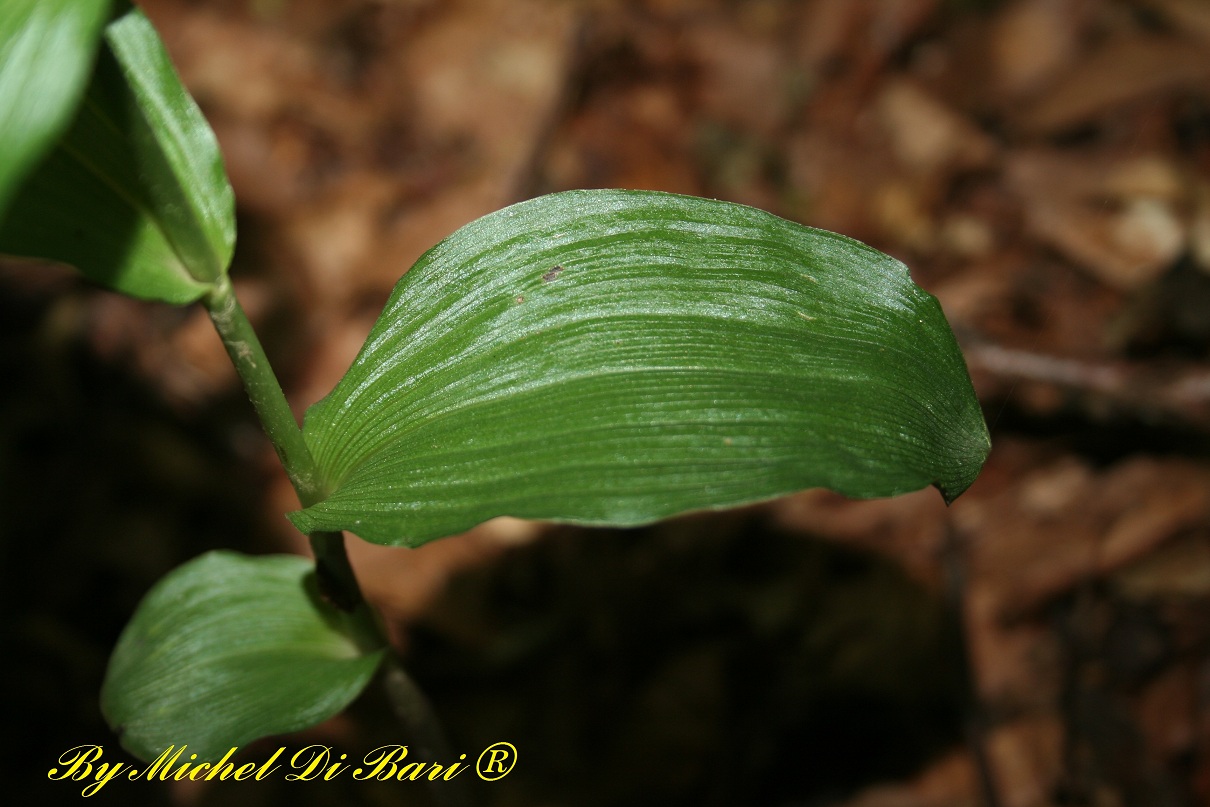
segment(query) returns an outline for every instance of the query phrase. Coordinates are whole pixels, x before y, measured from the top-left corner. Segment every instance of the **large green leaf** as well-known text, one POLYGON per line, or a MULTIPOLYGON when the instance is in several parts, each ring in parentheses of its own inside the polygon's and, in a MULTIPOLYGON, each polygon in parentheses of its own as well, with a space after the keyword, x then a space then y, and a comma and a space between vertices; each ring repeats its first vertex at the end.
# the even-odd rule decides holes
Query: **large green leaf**
POLYGON ((213 133, 178 78, 153 27, 141 12, 131 9, 107 25, 95 70, 77 117, 55 149, 22 188, 0 228, 0 252, 71 263, 96 282, 137 297, 183 304, 200 298, 229 265, 235 237, 233 196, 213 133))
POLYGON ((551 195, 507 208, 464 227, 421 258, 397 286, 355 363, 333 392, 307 412, 304 432, 331 493, 290 518, 303 531, 347 529, 373 542, 416 545, 502 514, 591 524, 634 525, 694 509, 732 506, 821 485, 858 498, 891 495, 935 484, 951 500, 972 483, 989 451, 988 435, 961 355, 936 299, 913 284, 904 265, 851 239, 788 222, 750 207, 666 194, 622 191, 580 191, 551 195))
POLYGON ((5 0, 0 5, 0 217, 19 183, 53 144, 70 121, 85 85, 109 5, 108 0, 5 0))
POLYGON ((317 723, 343 710, 369 682, 382 656, 382 650, 366 649, 371 640, 358 638, 355 622, 319 598, 311 561, 295 556, 250 557, 230 552, 213 552, 187 563, 163 578, 146 597, 121 637, 111 659, 102 692, 102 711, 128 751, 147 761, 171 745, 185 745, 202 760, 213 760, 231 748, 259 737, 298 730, 317 723))

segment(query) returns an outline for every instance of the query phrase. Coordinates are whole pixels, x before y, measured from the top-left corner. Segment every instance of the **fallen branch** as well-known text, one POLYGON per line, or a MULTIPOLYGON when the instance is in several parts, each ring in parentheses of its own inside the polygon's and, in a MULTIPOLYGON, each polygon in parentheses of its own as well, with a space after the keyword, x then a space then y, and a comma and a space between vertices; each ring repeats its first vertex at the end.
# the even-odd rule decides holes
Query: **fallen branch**
POLYGON ((1100 417, 1110 414, 1135 418, 1149 424, 1166 421, 1210 433, 1210 368, 1201 363, 1104 361, 1067 358, 964 339, 963 350, 970 369, 980 388, 987 381, 1012 384, 1002 394, 1016 398, 1021 391, 1018 384, 1045 385, 1075 397, 1077 405, 1100 417))

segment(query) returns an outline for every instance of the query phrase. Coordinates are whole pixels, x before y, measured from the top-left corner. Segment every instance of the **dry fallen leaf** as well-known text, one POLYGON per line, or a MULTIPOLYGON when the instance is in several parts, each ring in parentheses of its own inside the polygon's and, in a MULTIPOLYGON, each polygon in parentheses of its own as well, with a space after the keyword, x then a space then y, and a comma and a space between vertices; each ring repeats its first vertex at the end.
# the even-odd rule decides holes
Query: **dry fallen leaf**
POLYGON ((1054 134, 1093 120, 1108 111, 1138 99, 1157 96, 1175 90, 1204 88, 1210 76, 1210 60, 1206 59, 1205 46, 1175 37, 1137 35, 1107 43, 1081 61, 1023 111, 1018 122, 1024 130, 1035 135, 1054 134))
POLYGON ((874 104, 896 155, 903 164, 913 171, 927 175, 945 174, 954 169, 970 169, 986 166, 995 155, 994 142, 962 115, 925 91, 916 83, 901 79, 891 79, 883 88, 874 104))
POLYGON ((1051 246, 1110 286, 1128 291, 1140 288, 1162 275, 1184 251, 1188 239, 1187 224, 1176 210, 1184 190, 1172 169, 1156 157, 1117 158, 1110 156, 1076 157, 1049 150, 1026 150, 1009 155, 1005 176, 1010 187, 1021 197, 1026 225, 1035 237, 1051 246))

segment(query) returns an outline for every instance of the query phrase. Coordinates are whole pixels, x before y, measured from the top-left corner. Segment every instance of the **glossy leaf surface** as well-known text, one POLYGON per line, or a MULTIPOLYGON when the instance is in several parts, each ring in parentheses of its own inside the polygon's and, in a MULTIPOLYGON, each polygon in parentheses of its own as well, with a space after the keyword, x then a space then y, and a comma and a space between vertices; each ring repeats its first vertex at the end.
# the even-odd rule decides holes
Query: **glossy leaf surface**
POLYGON ((0 252, 69 263, 102 285, 141 298, 185 304, 199 298, 229 266, 235 237, 233 196, 213 133, 178 78, 152 25, 140 11, 130 10, 106 26, 102 50, 77 117, 59 143, 19 192, 0 228, 0 252))
POLYGON ((851 239, 795 224, 745 206, 652 192, 578 191, 547 196, 507 208, 468 225, 430 251, 402 278, 351 369, 331 394, 307 412, 304 433, 331 491, 325 500, 290 516, 303 531, 346 529, 374 542, 412 545, 463 530, 497 515, 608 525, 635 525, 690 510, 740 505, 820 485, 854 497, 887 496, 935 484, 951 500, 972 483, 989 451, 988 435, 961 355, 936 299, 912 283, 904 265, 851 239))
POLYGON ((229 749, 262 736, 300 730, 342 711, 365 687, 376 670, 383 651, 361 649, 345 616, 318 597, 311 561, 295 556, 250 557, 230 552, 211 552, 178 568, 161 580, 146 597, 122 635, 112 656, 102 692, 102 709, 127 751, 147 761, 169 746, 186 744, 199 760, 213 760, 229 749))
POLYGON ((0 5, 0 217, 18 185, 55 142, 72 118, 86 83, 109 6, 108 0, 5 0, 0 5))

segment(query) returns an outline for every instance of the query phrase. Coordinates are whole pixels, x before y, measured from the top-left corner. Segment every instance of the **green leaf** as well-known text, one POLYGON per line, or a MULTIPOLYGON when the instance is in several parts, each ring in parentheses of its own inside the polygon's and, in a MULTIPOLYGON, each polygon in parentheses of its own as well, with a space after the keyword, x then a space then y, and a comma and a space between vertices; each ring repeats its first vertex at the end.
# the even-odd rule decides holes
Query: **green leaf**
POLYGON ((13 192, 60 135, 71 119, 85 84, 109 6, 108 0, 5 0, 0 5, 0 217, 5 210, 13 192))
POLYGON ((604 525, 635 525, 695 509, 727 507, 821 485, 854 497, 887 496, 935 484, 951 501, 972 483, 989 451, 988 435, 960 352, 936 299, 913 284, 903 264, 849 238, 801 226, 748 207, 656 192, 575 191, 534 199, 477 220, 429 251, 400 281, 353 366, 332 393, 307 412, 304 432, 330 492, 324 501, 289 515, 302 531, 347 529, 373 542, 416 545, 500 515, 604 525))
POLYGON ((102 710, 128 751, 148 761, 170 745, 185 745, 202 760, 213 760, 231 748, 260 737, 299 730, 315 724, 343 710, 368 684, 381 658, 382 650, 365 650, 350 619, 319 598, 311 561, 295 556, 250 557, 230 552, 211 552, 180 567, 161 580, 146 597, 122 635, 110 661, 102 693, 102 710))
POLYGON ((152 25, 140 11, 130 9, 107 26, 95 70, 77 117, 56 148, 22 188, 0 228, 0 252, 70 263, 96 282, 133 296, 182 304, 199 299, 229 266, 235 238, 234 201, 214 135, 178 78, 152 25))

